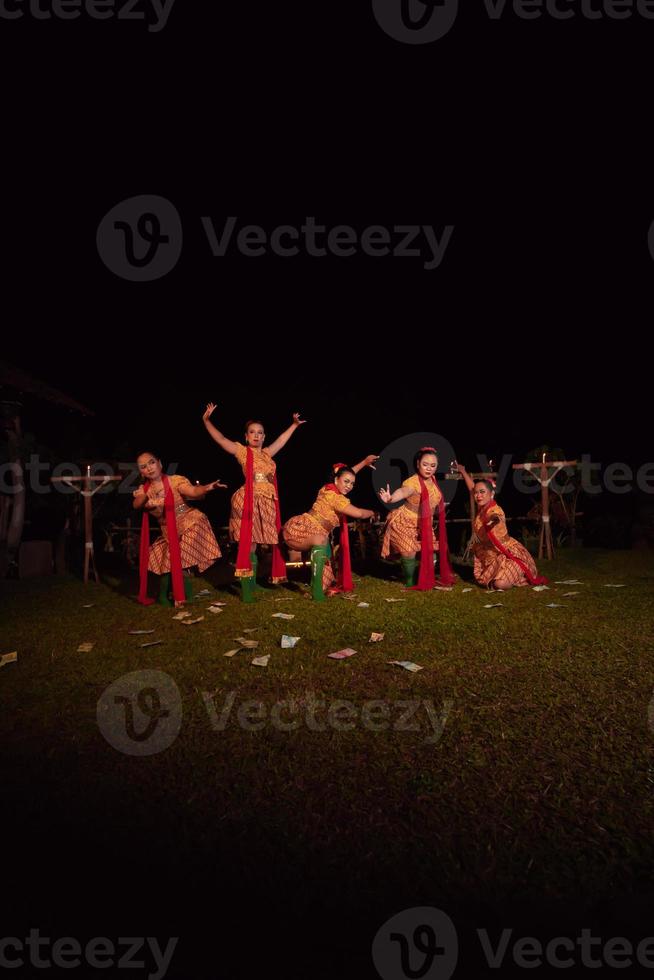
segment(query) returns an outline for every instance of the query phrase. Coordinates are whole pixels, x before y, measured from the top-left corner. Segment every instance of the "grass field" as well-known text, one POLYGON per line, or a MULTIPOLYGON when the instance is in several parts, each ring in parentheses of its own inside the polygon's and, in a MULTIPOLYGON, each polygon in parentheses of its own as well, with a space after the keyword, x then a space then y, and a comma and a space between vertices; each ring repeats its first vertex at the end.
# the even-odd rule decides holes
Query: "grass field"
MULTIPOLYGON (((186 976, 241 976, 244 937, 265 937, 269 959, 287 956, 287 976, 295 975, 288 950, 299 946, 298 930, 318 960, 302 976, 347 975, 333 964, 359 964, 352 975, 369 976, 369 942, 383 920, 403 907, 437 904, 464 923, 515 924, 576 921, 637 924, 648 915, 653 867, 654 715, 647 719, 654 688, 654 556, 638 552, 564 551, 540 569, 551 578, 550 590, 487 594, 469 581, 469 568, 451 592, 405 593, 397 582, 358 577, 354 602, 340 597, 315 605, 299 585, 267 589, 254 606, 243 606, 235 593, 198 577, 194 589, 211 588, 211 597, 194 601, 192 611, 205 619, 188 627, 173 619, 174 609, 138 606, 120 583, 84 586, 73 578, 2 583, 0 654, 16 650, 19 660, 0 669, 1 733, 5 806, 5 888, 17 921, 70 935, 72 928, 104 936, 112 926, 143 936, 176 928, 203 965, 214 950, 225 971, 179 973, 186 976), (109 744, 98 727, 98 703, 109 686, 127 673, 144 670, 165 672, 177 686, 182 713, 180 732, 166 749, 144 757, 128 755, 109 744), (242 635, 259 641, 259 648, 224 657, 242 635), (270 712, 281 701, 281 719, 297 723, 293 731, 281 731, 270 712), (425 668, 415 674, 387 662, 410 660, 425 668), (358 652, 342 662, 326 656, 347 646, 358 652), (280 649, 283 633, 301 637, 295 649, 280 649), (233 706, 221 729, 212 727, 226 703, 233 706), (206 608, 215 599, 227 603, 218 615, 206 608), (267 667, 252 666, 253 657, 270 654, 267 667), (152 635, 128 636, 130 629, 155 629, 152 635), (581 585, 553 585, 554 580, 572 578, 581 585), (76 651, 83 641, 95 644, 87 654, 76 651), (373 631, 385 634, 380 643, 368 642, 373 631), (251 722, 239 723, 248 702, 251 722)), ((162 736, 155 716, 152 746, 162 736)), ((149 720, 137 715, 135 726, 141 732, 149 720)), ((161 709, 171 708, 161 687, 161 709)))

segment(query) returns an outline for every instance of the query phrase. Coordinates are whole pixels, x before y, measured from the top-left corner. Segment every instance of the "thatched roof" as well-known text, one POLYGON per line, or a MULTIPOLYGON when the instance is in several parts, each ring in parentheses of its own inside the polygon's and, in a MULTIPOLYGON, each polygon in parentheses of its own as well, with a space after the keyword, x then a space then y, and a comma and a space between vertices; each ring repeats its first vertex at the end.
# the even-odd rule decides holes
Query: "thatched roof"
POLYGON ((15 392, 28 394, 80 413, 86 416, 91 416, 95 413, 64 393, 32 377, 20 369, 13 366, 4 361, 0 361, 0 398, 10 394, 5 389, 11 389, 15 392))

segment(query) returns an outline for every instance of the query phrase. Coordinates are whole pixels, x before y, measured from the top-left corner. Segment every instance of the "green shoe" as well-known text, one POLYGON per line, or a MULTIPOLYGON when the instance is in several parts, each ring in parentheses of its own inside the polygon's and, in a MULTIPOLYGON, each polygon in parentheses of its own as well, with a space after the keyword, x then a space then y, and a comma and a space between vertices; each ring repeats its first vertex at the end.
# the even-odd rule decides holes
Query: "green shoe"
POLYGON ((418 563, 415 558, 401 558, 401 564, 406 588, 411 588, 416 584, 418 563))
POLYGON ((169 596, 169 593, 171 581, 171 573, 165 573, 160 576, 160 588, 158 600, 159 604, 169 607, 174 605, 169 596))
POLYGON ((258 556, 256 552, 251 552, 250 557, 253 573, 252 580, 252 592, 265 592, 266 590, 262 587, 258 585, 256 580, 257 576, 258 566, 258 556))
POLYGON ((311 593, 314 601, 324 601, 325 599, 322 582, 324 565, 327 559, 327 546, 313 546, 311 550, 311 567, 312 571, 311 584, 311 593))
POLYGON ((241 600, 245 603, 254 603, 255 599, 254 598, 252 586, 253 578, 244 576, 240 577, 241 591, 241 600))

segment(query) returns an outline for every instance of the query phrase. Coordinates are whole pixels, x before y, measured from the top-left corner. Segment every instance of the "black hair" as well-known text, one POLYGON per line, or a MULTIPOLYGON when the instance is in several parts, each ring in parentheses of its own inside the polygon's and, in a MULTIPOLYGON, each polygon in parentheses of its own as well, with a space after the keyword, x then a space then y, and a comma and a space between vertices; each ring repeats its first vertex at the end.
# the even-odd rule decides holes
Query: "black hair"
POLYGON ((414 456, 413 462, 414 468, 417 473, 419 465, 421 460, 424 456, 429 454, 434 455, 438 460, 438 455, 436 450, 431 447, 426 447, 417 451, 414 456))

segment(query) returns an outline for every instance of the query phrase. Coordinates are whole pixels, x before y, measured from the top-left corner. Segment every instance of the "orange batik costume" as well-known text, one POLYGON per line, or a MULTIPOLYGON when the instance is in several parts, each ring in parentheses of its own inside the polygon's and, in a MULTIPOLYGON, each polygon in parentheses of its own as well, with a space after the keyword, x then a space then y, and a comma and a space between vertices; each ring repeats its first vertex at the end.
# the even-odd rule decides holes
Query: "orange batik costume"
MULTIPOLYGON (((202 511, 187 505, 180 492, 180 487, 192 485, 186 477, 174 475, 168 478, 173 497, 175 519, 180 549, 181 568, 189 568, 197 566, 201 574, 222 555, 208 519, 202 511)), ((150 547, 149 555, 148 570, 160 575, 171 571, 170 552, 168 541, 168 532, 164 514, 164 494, 162 490, 161 497, 161 506, 148 512, 159 520, 162 534, 150 547)), ((152 500, 156 499, 149 491, 148 495, 152 500)))
POLYGON ((255 449, 236 443, 235 457, 243 469, 245 484, 232 495, 229 528, 230 538, 239 543, 239 548, 235 575, 240 578, 253 578, 252 549, 259 544, 273 545, 272 581, 276 583, 286 581, 286 566, 278 547, 281 523, 276 475, 276 465, 266 449, 255 449))
POLYGON ((492 499, 475 517, 472 545, 474 557, 474 576, 479 585, 490 586, 496 579, 507 580, 514 586, 545 584, 548 580, 538 574, 534 559, 524 546, 508 534, 504 510, 492 499))
POLYGON ((382 559, 394 554, 409 554, 420 552, 420 566, 418 584, 409 587, 422 591, 433 588, 437 582, 434 572, 433 557, 435 551, 439 551, 440 571, 438 583, 445 586, 451 585, 455 578, 450 567, 445 522, 445 504, 443 496, 434 478, 426 480, 416 473, 404 481, 402 486, 411 488, 413 492, 406 498, 401 506, 390 513, 386 521, 381 554, 382 559), (437 541, 433 529, 433 515, 437 508, 439 515, 439 537, 437 541))
MULTIPOLYGON (((343 513, 350 503, 349 499, 337 489, 333 483, 322 487, 310 511, 288 519, 282 530, 284 540, 292 547, 294 541, 314 537, 318 534, 329 534, 340 524, 342 529, 341 540, 341 550, 347 549, 347 558, 345 565, 341 564, 344 575, 339 576, 339 591, 351 591, 352 587, 349 560, 349 540, 347 536, 347 522, 343 513)), ((325 560, 322 572, 322 586, 325 591, 334 581, 334 575, 330 560, 325 560)))

